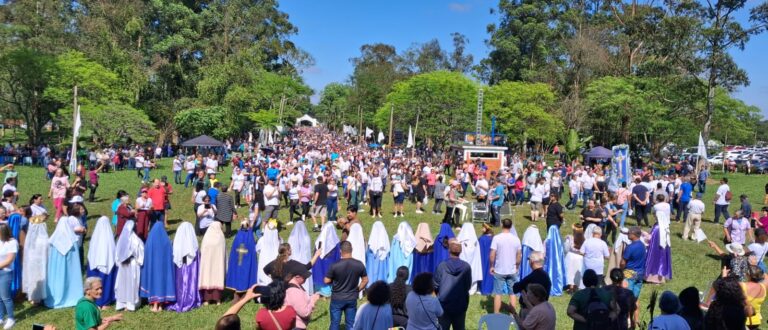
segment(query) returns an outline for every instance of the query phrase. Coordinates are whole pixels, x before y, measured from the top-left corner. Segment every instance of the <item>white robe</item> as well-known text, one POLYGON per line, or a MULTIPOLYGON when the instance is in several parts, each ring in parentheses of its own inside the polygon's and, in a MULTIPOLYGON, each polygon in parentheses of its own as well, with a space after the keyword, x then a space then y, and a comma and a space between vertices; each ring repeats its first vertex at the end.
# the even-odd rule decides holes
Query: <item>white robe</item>
POLYGON ((472 270, 472 280, 473 284, 470 290, 470 294, 474 294, 477 290, 477 283, 483 280, 483 275, 481 253, 478 240, 473 223, 465 222, 456 238, 462 245, 462 251, 459 257, 470 265, 472 270))
POLYGON ((377 221, 373 224, 370 235, 368 243, 368 247, 379 260, 383 260, 387 258, 389 254, 390 246, 390 242, 388 234, 385 227, 381 221, 377 221))
POLYGON ((111 220, 105 216, 99 218, 91 238, 87 257, 88 263, 88 267, 92 270, 97 270, 104 274, 110 274, 115 264, 115 243, 114 236, 111 225, 111 220))
POLYGON ((366 263, 366 247, 364 239, 363 230, 361 225, 355 222, 350 228, 349 234, 347 239, 352 245, 352 257, 357 260, 361 262, 365 265, 366 263))
POLYGON ((40 302, 46 298, 46 280, 49 242, 49 237, 47 231, 47 226, 44 221, 43 223, 31 223, 29 226, 24 246, 22 273, 22 291, 26 293, 29 301, 40 302))
POLYGON ((115 284, 115 288, 116 310, 126 309, 133 312, 140 304, 140 299, 139 295, 141 268, 144 260, 144 245, 140 238, 133 232, 134 222, 130 220, 125 223, 117 243, 115 259, 118 269, 115 284))
POLYGON ((182 222, 177 229, 173 243, 173 260, 175 265, 180 268, 184 265, 184 259, 186 256, 186 264, 190 264, 195 261, 199 248, 199 244, 193 226, 190 222, 182 222))
MULTIPOLYGON (((292 252, 291 259, 305 264, 309 263, 311 261, 312 253, 312 245, 311 240, 305 225, 304 221, 299 220, 295 224, 288 239, 288 243, 290 244, 292 252)), ((313 292, 312 280, 307 280, 302 286, 310 296, 313 292)))
POLYGON ((264 234, 258 241, 256 245, 256 251, 258 254, 258 271, 257 284, 265 286, 272 282, 271 276, 267 275, 263 270, 266 265, 275 260, 278 254, 279 245, 281 244, 277 229, 271 229, 267 226, 264 230, 264 234))

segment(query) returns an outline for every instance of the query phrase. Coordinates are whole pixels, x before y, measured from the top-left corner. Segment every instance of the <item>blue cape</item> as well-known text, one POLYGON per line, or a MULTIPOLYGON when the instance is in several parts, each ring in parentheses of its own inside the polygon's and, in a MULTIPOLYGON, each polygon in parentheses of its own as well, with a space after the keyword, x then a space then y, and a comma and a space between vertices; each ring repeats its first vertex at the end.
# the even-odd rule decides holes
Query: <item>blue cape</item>
POLYGON ((252 229, 241 229, 237 233, 232 244, 229 259, 225 283, 226 287, 240 292, 248 289, 257 282, 258 267, 257 262, 257 258, 255 248, 256 243, 252 229))
POLYGON ((455 235, 450 225, 451 224, 443 223, 438 234, 435 238, 433 257, 433 264, 434 268, 433 272, 442 261, 446 260, 449 256, 449 252, 447 246, 447 240, 451 238, 455 238, 455 235))
POLYGON ((490 295, 493 291, 493 282, 494 280, 493 275, 490 274, 490 250, 491 244, 493 237, 492 235, 481 235, 478 240, 481 253, 481 261, 483 273, 483 279, 479 286, 479 290, 482 295, 490 295))
POLYGON ((368 286, 377 281, 387 281, 389 264, 389 255, 381 261, 370 249, 367 249, 366 258, 366 270, 369 279, 368 286))
MULTIPOLYGON (((15 296, 21 288, 22 280, 22 264, 23 258, 18 253, 13 263, 14 265, 13 275, 11 283, 11 296, 15 296)), ((17 213, 13 213, 8 219, 9 228, 13 237, 19 242, 20 242, 19 236, 22 230, 21 226, 22 219, 21 215, 17 213)), ((23 250, 23 246, 19 248, 23 250)))
POLYGON ((564 249, 561 237, 557 226, 549 226, 546 242, 545 240, 546 252, 544 269, 547 273, 551 281, 551 285, 550 296, 559 296, 563 293, 562 289, 566 286, 566 272, 564 258, 564 249))
POLYGON ((413 270, 414 252, 410 253, 407 257, 402 251, 400 245, 400 241, 393 239, 391 245, 389 259, 389 272, 387 280, 388 284, 394 282, 396 275, 397 269, 401 266, 406 266, 409 270, 413 270))
POLYGON ((175 274, 175 264, 173 263, 172 248, 171 242, 169 238, 162 222, 158 221, 153 226, 149 233, 145 247, 145 257, 143 266, 141 270, 140 287, 140 296, 148 299, 149 303, 157 303, 172 302, 176 301, 175 274))

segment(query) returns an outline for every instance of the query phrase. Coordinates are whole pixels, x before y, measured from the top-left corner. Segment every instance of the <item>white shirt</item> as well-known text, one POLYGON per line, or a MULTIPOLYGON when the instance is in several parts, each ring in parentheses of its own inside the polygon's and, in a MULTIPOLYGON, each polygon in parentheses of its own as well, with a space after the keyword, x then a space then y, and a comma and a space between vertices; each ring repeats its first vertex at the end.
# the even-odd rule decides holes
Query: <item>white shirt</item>
POLYGON ((172 169, 174 172, 177 171, 181 171, 182 169, 182 162, 180 159, 176 158, 173 161, 172 169))
POLYGON ((475 186, 477 193, 478 196, 483 196, 487 195, 489 187, 488 181, 484 178, 480 178, 482 179, 477 180, 475 186))
POLYGON ((609 250, 607 244, 601 239, 593 237, 588 239, 582 244, 580 251, 584 256, 584 263, 586 268, 594 270, 599 275, 603 275, 604 262, 605 258, 609 257, 609 250))
POLYGON ((725 200, 725 196, 728 191, 730 191, 730 189, 728 185, 727 184, 723 184, 718 187, 716 194, 720 196, 719 197, 716 202, 717 205, 729 205, 730 203, 731 202, 725 200))
POLYGON ((143 168, 144 166, 145 160, 143 156, 136 156, 135 159, 135 167, 138 168, 143 168))
POLYGON ((279 194, 276 187, 273 185, 269 184, 264 187, 264 192, 263 190, 265 205, 268 206, 278 206, 279 204, 279 194))
POLYGON ((568 183, 570 193, 573 195, 575 195, 579 193, 580 189, 580 182, 576 180, 570 180, 568 183))
POLYGON ((190 161, 185 162, 185 168, 187 171, 187 173, 193 173, 195 169, 195 164, 194 160, 190 160, 190 161))
POLYGON ((763 260, 764 257, 768 251, 768 243, 758 244, 760 243, 752 243, 748 245, 748 247, 749 251, 753 252, 759 262, 763 260))
POLYGON ((691 199, 688 205, 688 209, 690 213, 695 214, 703 214, 705 210, 705 204, 699 199, 691 199))
POLYGON ((546 185, 542 184, 538 184, 531 190, 531 194, 530 201, 533 202, 542 202, 547 189, 546 185))
POLYGON ((210 209, 205 209, 205 204, 198 205, 197 214, 199 218, 199 224, 200 228, 205 228, 209 227, 214 220, 216 209, 216 205, 210 205, 210 209))
POLYGON ((194 203, 198 204, 202 204, 203 203, 203 199, 207 194, 208 193, 204 190, 202 190, 200 191, 195 193, 194 198, 194 203))
POLYGON ((136 205, 138 210, 151 210, 153 205, 153 201, 149 198, 138 197, 136 200, 136 205))
POLYGON ((30 208, 32 212, 32 216, 36 216, 48 214, 47 210, 42 205, 38 205, 34 204, 30 206, 30 208))
POLYGON ((245 176, 241 173, 236 173, 238 174, 233 174, 231 180, 232 180, 232 184, 233 190, 240 191, 243 187, 245 180, 245 176))
POLYGON ((518 250, 519 252, 522 247, 520 239, 516 236, 510 233, 501 233, 494 236, 491 243, 491 250, 496 250, 494 269, 495 273, 503 275, 510 275, 515 274, 519 271, 516 263, 518 250))
POLYGON ((591 175, 586 172, 584 172, 581 176, 579 180, 582 184, 583 185, 583 189, 587 190, 587 189, 591 190, 594 189, 594 179, 591 175))
MULTIPOLYGON (((18 252, 18 242, 14 238, 10 238, 9 241, 5 242, 0 241, 0 260, 4 260, 8 254, 12 253, 17 254, 18 252)), ((14 263, 12 261, 8 266, 2 269, 3 272, 8 272, 13 271, 14 267, 14 263)), ((18 258, 18 255, 15 257, 18 258)))
POLYGON ((208 174, 215 173, 218 166, 218 162, 216 159, 210 158, 206 160, 206 173, 208 174))

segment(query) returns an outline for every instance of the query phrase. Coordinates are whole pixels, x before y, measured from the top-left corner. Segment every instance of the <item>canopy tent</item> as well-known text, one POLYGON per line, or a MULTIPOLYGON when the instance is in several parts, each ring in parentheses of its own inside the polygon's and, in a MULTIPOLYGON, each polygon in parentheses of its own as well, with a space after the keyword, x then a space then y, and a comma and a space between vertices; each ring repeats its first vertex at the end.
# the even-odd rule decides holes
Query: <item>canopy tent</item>
POLYGON ((202 135, 186 141, 181 144, 183 147, 221 147, 225 144, 207 135, 202 135))
POLYGON ((295 125, 298 126, 309 126, 314 127, 318 126, 319 122, 318 120, 312 117, 307 114, 306 114, 301 117, 296 119, 295 125))
POLYGON ((591 149, 583 154, 585 160, 584 163, 588 165, 593 161, 604 160, 610 160, 613 156, 612 151, 608 149, 601 146, 598 146, 591 149))

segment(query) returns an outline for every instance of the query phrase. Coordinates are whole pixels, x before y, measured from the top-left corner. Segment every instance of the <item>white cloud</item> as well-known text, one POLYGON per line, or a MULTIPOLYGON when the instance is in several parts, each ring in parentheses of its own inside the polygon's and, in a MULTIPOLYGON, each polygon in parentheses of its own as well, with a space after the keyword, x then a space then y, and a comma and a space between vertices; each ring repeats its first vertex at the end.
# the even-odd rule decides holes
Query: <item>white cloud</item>
POLYGON ((469 4, 464 4, 456 2, 451 2, 453 3, 449 3, 448 7, 450 11, 461 13, 470 11, 472 6, 469 4))

